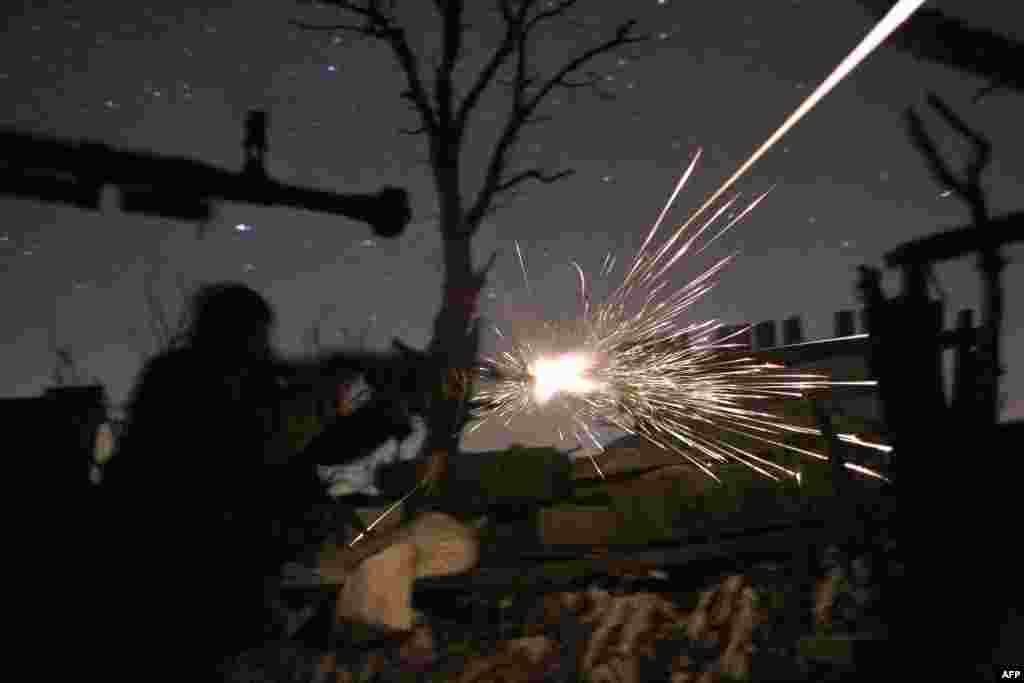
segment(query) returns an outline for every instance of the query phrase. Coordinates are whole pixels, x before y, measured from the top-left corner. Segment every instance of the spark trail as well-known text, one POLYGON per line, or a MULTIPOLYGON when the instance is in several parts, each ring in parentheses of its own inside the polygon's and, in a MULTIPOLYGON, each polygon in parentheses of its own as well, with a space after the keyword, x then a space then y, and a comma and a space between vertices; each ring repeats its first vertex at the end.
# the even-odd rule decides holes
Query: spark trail
MULTIPOLYGON (((678 230, 665 243, 650 251, 653 236, 701 156, 698 151, 620 285, 599 303, 592 302, 582 266, 572 263, 579 276, 580 310, 576 320, 563 324, 548 323, 527 338, 511 338, 512 349, 484 359, 481 373, 485 382, 476 396, 482 405, 472 430, 492 419, 510 420, 518 415, 545 410, 558 403, 570 418, 566 429, 580 442, 587 441, 602 449, 594 427, 604 424, 642 437, 664 449, 675 452, 718 481, 711 464, 737 461, 774 480, 784 475, 799 480, 799 472, 761 457, 755 451, 759 442, 825 461, 823 454, 785 442, 786 434, 821 435, 819 430, 794 424, 772 410, 773 402, 803 397, 806 392, 850 384, 871 385, 875 382, 834 382, 824 375, 797 372, 757 359, 733 339, 744 330, 725 336, 718 320, 684 324, 681 320, 687 309, 715 286, 715 278, 735 256, 722 257, 681 289, 669 290, 664 276, 735 205, 736 199, 726 202, 689 236, 678 230)), ((763 193, 735 214, 703 245, 702 249, 746 216, 765 197, 763 193)), ((525 281, 529 282, 524 258, 517 243, 517 252, 525 281)), ((882 476, 858 465, 849 469, 870 476, 882 476)), ((611 255, 607 256, 600 273, 610 274, 611 255)), ((852 434, 842 441, 858 445, 865 443, 852 434)), ((604 476, 595 456, 590 457, 600 476, 604 476)))
MULTIPOLYGON (((584 436, 601 449, 592 427, 602 423, 642 437, 665 449, 676 452, 717 481, 707 462, 738 461, 771 479, 784 474, 799 480, 800 474, 720 437, 724 433, 739 435, 743 441, 769 444, 822 460, 824 455, 780 441, 788 433, 820 435, 820 430, 797 426, 767 408, 773 400, 801 398, 807 391, 874 382, 833 382, 825 375, 797 373, 759 360, 720 334, 723 326, 715 320, 682 326, 684 311, 713 288, 716 277, 736 256, 721 258, 683 288, 668 293, 665 276, 736 203, 738 196, 723 202, 708 219, 700 219, 786 133, 923 4, 925 0, 900 0, 810 95, 787 118, 693 214, 657 249, 649 250, 659 228, 699 161, 699 150, 683 174, 636 255, 621 284, 600 305, 592 306, 583 269, 573 262, 579 274, 581 311, 575 323, 545 326, 537 338, 513 340, 513 350, 484 360, 481 376, 492 381, 477 394, 481 404, 474 429, 493 417, 508 420, 517 414, 541 410, 556 397, 570 412, 573 434, 581 442, 584 436)), ((767 192, 756 197, 699 248, 697 256, 763 201, 767 192)), ((517 241, 516 249, 526 286, 530 289, 525 261, 517 241)), ((843 435, 843 442, 875 448, 853 435, 843 435)), ((881 475, 862 466, 848 465, 850 470, 877 477, 881 475)), ((601 270, 602 277, 611 272, 612 258, 609 253, 601 270)), ((596 470, 603 475, 595 458, 591 457, 596 470)))

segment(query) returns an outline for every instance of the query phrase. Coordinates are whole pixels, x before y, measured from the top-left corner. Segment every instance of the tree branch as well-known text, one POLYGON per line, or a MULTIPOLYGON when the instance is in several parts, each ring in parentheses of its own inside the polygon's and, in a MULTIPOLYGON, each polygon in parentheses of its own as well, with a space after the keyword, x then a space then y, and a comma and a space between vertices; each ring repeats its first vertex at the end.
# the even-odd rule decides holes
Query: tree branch
POLYGON ((539 12, 527 23, 526 28, 527 32, 533 31, 538 26, 542 23, 551 19, 566 15, 572 7, 578 4, 579 0, 563 0, 553 4, 546 10, 539 12))
POLYGON ((452 108, 455 97, 452 76, 462 49, 463 30, 462 21, 464 7, 463 0, 435 0, 435 6, 441 14, 442 26, 442 56, 435 73, 435 107, 443 135, 451 135, 453 131, 452 108))
POLYGON ((399 128, 398 132, 403 135, 415 136, 425 134, 427 133, 427 128, 421 124, 418 128, 399 128))
MULTIPOLYGON (((467 214, 466 226, 478 226, 488 211, 489 205, 507 182, 503 177, 507 164, 507 157, 517 142, 524 126, 538 122, 534 114, 537 109, 556 87, 573 87, 581 83, 570 78, 597 58, 631 44, 648 41, 649 37, 632 34, 637 22, 631 20, 619 25, 612 37, 584 51, 566 63, 538 87, 532 96, 527 96, 527 88, 532 85, 526 58, 530 32, 525 25, 516 38, 516 68, 513 83, 512 104, 510 116, 489 160, 483 184, 467 214)), ((576 0, 564 0, 528 20, 528 26, 534 28, 546 20, 562 14, 576 4, 576 0)))
POLYGON ((425 88, 419 73, 418 61, 408 44, 404 31, 399 28, 392 28, 388 33, 387 40, 391 46, 396 58, 406 78, 408 85, 408 99, 412 102, 419 114, 424 126, 432 137, 439 133, 439 123, 437 115, 431 105, 425 88))
POLYGON ((465 130, 469 116, 486 90, 494 80, 497 74, 506 63, 515 50, 519 36, 522 31, 529 4, 525 2, 520 4, 518 11, 513 11, 511 4, 508 0, 498 0, 498 6, 506 25, 504 36, 495 51, 482 69, 457 110, 455 125, 460 134, 465 130))
POLYGON ((294 19, 289 21, 289 24, 300 29, 310 31, 337 32, 344 32, 356 34, 364 37, 383 38, 384 34, 377 31, 372 28, 365 25, 345 24, 313 24, 294 19))
POLYGON ((565 78, 561 79, 556 83, 556 87, 569 90, 584 89, 588 89, 598 98, 605 101, 611 101, 618 98, 613 92, 601 88, 600 84, 606 79, 599 74, 593 73, 589 73, 585 79, 576 81, 565 78))
POLYGON ((973 149, 973 155, 968 163, 962 180, 956 176, 951 168, 942 158, 934 142, 928 134, 919 115, 911 109, 907 110, 906 115, 910 137, 916 149, 924 156, 933 175, 942 185, 949 188, 969 206, 974 220, 979 225, 986 221, 988 216, 987 205, 981 180, 984 172, 991 159, 991 144, 985 137, 974 131, 944 102, 934 94, 929 94, 928 101, 940 114, 954 130, 971 141, 973 149))
POLYGON ((483 268, 478 271, 478 275, 485 281, 487 276, 495 264, 499 255, 499 250, 494 250, 485 264, 483 268))
POLYGON ((554 117, 547 115, 533 115, 526 118, 522 123, 523 128, 540 125, 552 121, 554 117))
POLYGON ((612 52, 624 46, 647 41, 650 37, 644 36, 631 35, 636 23, 633 19, 620 25, 612 38, 587 50, 571 60, 543 84, 527 105, 532 111, 555 87, 564 86, 569 76, 575 73, 599 56, 612 52))
POLYGON ((323 0, 319 2, 314 2, 310 0, 297 0, 298 5, 327 5, 355 15, 364 19, 363 25, 347 24, 315 25, 293 20, 289 23, 301 29, 329 31, 345 31, 359 34, 370 37, 381 38, 385 37, 381 30, 381 18, 385 19, 384 24, 387 18, 379 3, 374 0, 368 0, 365 5, 347 0, 323 0))
POLYGON ((389 44, 408 85, 408 99, 412 102, 426 130, 433 136, 439 131, 438 115, 432 107, 420 74, 419 61, 409 45, 405 32, 394 20, 393 3, 380 0, 366 0, 360 3, 347 0, 324 0, 320 4, 328 5, 363 18, 364 22, 361 26, 352 24, 339 24, 328 26, 316 26, 293 21, 293 25, 312 30, 329 30, 350 32, 384 41, 389 44))
POLYGON ((499 183, 495 190, 496 193, 505 192, 520 184, 529 180, 535 180, 543 184, 551 184, 575 174, 575 169, 568 169, 548 175, 539 169, 530 169, 515 174, 499 183))
POLYGON ((929 93, 928 102, 934 108, 945 118, 948 124, 962 136, 968 139, 972 143, 974 154, 966 170, 966 181, 969 186, 980 189, 981 175, 991 160, 991 142, 980 134, 971 129, 943 100, 936 95, 929 93))

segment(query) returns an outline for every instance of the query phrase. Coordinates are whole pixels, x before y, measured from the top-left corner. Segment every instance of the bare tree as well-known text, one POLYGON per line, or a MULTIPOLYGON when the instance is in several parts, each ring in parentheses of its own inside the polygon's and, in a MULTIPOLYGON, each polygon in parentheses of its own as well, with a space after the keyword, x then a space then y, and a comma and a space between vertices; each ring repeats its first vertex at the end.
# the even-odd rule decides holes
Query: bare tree
POLYGON ((430 6, 439 23, 436 65, 429 55, 416 50, 407 27, 398 16, 398 0, 324 0, 315 4, 339 10, 343 20, 327 25, 293 22, 299 28, 344 34, 381 43, 388 48, 406 82, 401 97, 408 102, 420 125, 405 133, 425 136, 438 205, 444 268, 442 305, 434 321, 427 365, 431 398, 428 418, 429 434, 424 446, 429 458, 424 479, 430 484, 443 476, 449 454, 457 451, 470 387, 467 369, 474 366, 478 349, 479 327, 475 307, 496 254, 480 269, 473 267, 470 243, 487 216, 499 207, 499 201, 528 182, 551 183, 572 175, 572 169, 551 170, 515 164, 516 155, 527 129, 548 119, 543 110, 557 91, 586 89, 603 96, 600 76, 589 69, 604 56, 617 53, 648 38, 635 33, 635 20, 621 23, 603 39, 581 46, 563 63, 547 72, 535 63, 541 34, 555 26, 571 26, 574 12, 585 3, 580 0, 494 0, 493 11, 501 33, 478 69, 465 79, 463 73, 469 71, 465 41, 470 28, 465 0, 435 0, 430 6), (482 179, 474 192, 463 192, 468 169, 468 129, 479 116, 483 98, 504 86, 508 110, 484 164, 482 179))

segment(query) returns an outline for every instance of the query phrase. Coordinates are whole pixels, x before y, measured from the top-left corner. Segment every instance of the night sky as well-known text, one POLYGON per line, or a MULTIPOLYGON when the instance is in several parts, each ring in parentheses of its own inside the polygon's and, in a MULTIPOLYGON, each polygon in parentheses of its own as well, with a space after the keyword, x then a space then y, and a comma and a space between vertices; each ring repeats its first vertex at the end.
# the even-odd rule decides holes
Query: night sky
MULTIPOLYGON (((124 398, 145 355, 153 349, 142 286, 147 272, 157 272, 159 290, 173 312, 181 302, 177 283, 238 278, 266 293, 281 317, 277 343, 283 351, 302 351, 304 332, 323 315, 325 342, 340 343, 369 324, 368 345, 383 348, 393 336, 422 347, 440 299, 440 252, 432 185, 423 158, 423 140, 397 133, 417 122, 397 96, 402 81, 386 48, 292 28, 288 19, 329 20, 336 14, 287 2, 205 2, 192 9, 179 0, 142 0, 136 3, 8 2, 0 46, 0 127, 196 159, 236 171, 242 164, 242 126, 247 109, 266 108, 271 116, 269 174, 283 182, 343 192, 375 191, 385 184, 403 185, 413 194, 414 222, 400 239, 380 241, 360 222, 289 210, 223 205, 202 241, 194 225, 119 213, 115 205, 97 213, 9 198, 0 198, 1 395, 35 395, 51 382, 54 343, 71 347, 82 369, 107 384, 115 402, 124 398)), ((481 261, 495 248, 501 253, 480 308, 498 325, 535 316, 567 317, 577 304, 572 258, 595 273, 608 250, 624 261, 635 252, 697 146, 704 148, 703 161, 672 215, 678 222, 734 171, 869 30, 873 20, 853 0, 650 2, 583 2, 594 31, 610 32, 629 7, 656 41, 600 63, 616 102, 563 94, 547 110, 556 120, 531 130, 522 158, 575 168, 576 176, 555 185, 528 185, 517 201, 493 216, 476 241, 481 261), (512 241, 522 243, 536 296, 526 296, 512 241)), ((716 257, 737 249, 741 256, 692 315, 739 323, 803 314, 808 338, 830 336, 834 310, 857 307, 854 270, 858 264, 881 265, 882 254, 906 240, 967 222, 967 208, 936 183, 907 139, 901 116, 906 106, 916 106, 951 156, 967 149, 924 105, 925 92, 933 90, 994 143, 994 156, 987 178, 993 214, 1024 209, 1024 97, 1004 92, 970 103, 986 82, 882 48, 865 62, 747 174, 737 187, 748 197, 776 185, 771 195, 716 247, 676 270, 683 285, 716 257)), ((1005 417, 1024 418, 1024 271, 1019 248, 1007 252, 1005 417)), ((976 25, 1024 39, 1024 4, 944 1, 937 6, 976 25)), ((981 306, 973 259, 939 268, 950 324, 959 308, 981 306)), ((425 45, 437 34, 427 3, 413 3, 409 24, 425 45)), ((523 429, 470 438, 469 447, 486 448, 531 437, 523 429)), ((557 30, 545 38, 545 55, 555 61, 574 47, 557 30)), ((484 25, 473 43, 487 49, 493 36, 484 25)), ((486 117, 472 137, 488 141, 486 117)))

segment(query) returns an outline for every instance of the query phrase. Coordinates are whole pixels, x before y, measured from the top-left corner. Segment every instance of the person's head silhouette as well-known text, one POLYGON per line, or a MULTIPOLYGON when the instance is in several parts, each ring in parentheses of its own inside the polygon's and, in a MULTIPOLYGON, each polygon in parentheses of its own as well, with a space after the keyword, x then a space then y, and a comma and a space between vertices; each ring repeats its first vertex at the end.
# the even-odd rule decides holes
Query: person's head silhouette
POLYGON ((192 349, 200 351, 248 358, 265 357, 270 353, 271 332, 275 323, 275 315, 270 305, 263 296, 244 284, 233 282, 222 282, 204 285, 193 295, 190 307, 190 323, 185 340, 192 349))

